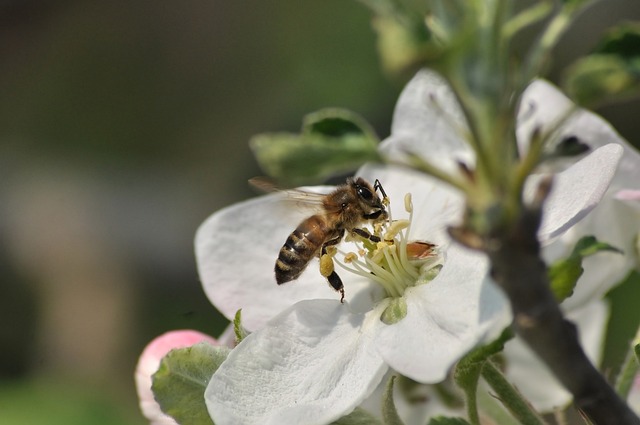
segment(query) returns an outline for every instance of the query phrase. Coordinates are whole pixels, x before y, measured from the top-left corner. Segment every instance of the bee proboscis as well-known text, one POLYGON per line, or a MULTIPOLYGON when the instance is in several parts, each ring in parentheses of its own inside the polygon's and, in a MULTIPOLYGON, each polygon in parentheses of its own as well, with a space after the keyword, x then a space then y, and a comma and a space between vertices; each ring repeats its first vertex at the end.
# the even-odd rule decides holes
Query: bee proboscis
MULTIPOLYGON (((330 194, 320 194, 298 190, 285 190, 291 197, 304 203, 317 204, 319 212, 303 220, 289 236, 280 250, 275 265, 275 277, 278 285, 297 279, 315 256, 320 258, 320 270, 333 289, 341 293, 341 302, 344 302, 344 285, 333 267, 331 248, 339 243, 347 231, 375 242, 380 242, 380 238, 359 227, 368 222, 374 223, 388 218, 383 200, 387 197, 378 179, 373 185, 360 177, 346 179, 346 183, 339 185, 330 194), (377 191, 382 195, 382 199, 378 196, 377 191)), ((264 190, 276 190, 272 186, 259 179, 252 179, 250 183, 264 190)))

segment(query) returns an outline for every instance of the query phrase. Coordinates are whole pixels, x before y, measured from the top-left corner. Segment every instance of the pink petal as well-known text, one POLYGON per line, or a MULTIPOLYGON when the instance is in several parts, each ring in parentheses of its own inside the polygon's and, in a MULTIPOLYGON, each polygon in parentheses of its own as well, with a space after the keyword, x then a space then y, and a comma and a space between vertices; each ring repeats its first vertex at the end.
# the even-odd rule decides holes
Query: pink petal
POLYGON ((161 411, 159 404, 155 401, 153 393, 151 389, 152 381, 152 375, 158 370, 162 358, 173 349, 188 347, 205 340, 213 345, 221 345, 215 339, 205 334, 192 330, 178 330, 171 331, 157 337, 146 346, 139 359, 135 373, 135 379, 142 412, 152 425, 178 425, 172 418, 161 411))

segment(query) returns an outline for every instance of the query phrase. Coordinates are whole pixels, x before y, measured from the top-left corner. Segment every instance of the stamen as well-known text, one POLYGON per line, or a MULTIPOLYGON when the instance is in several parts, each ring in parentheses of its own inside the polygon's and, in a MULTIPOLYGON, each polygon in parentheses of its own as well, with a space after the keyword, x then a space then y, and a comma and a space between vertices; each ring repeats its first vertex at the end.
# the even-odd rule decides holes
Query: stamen
POLYGON ((404 229, 409 227, 410 223, 409 220, 398 220, 391 223, 387 231, 384 236, 384 240, 389 241, 394 240, 396 236, 404 229))
POLYGON ((405 209, 408 213, 412 213, 413 211, 412 197, 410 193, 407 193, 404 198, 404 203, 405 209))
POLYGON ((333 260, 342 268, 364 278, 375 281, 383 287, 388 297, 395 299, 401 298, 407 288, 429 282, 435 278, 442 267, 442 262, 435 245, 424 241, 409 242, 414 211, 411 194, 406 194, 404 198, 404 208, 409 214, 409 218, 395 221, 391 220, 391 208, 387 200, 387 214, 384 220, 373 223, 370 229, 364 228, 357 232, 349 232, 347 238, 358 245, 357 252, 344 253, 338 249, 344 261, 333 260), (382 241, 374 243, 370 239, 356 235, 367 233, 380 237, 382 241))

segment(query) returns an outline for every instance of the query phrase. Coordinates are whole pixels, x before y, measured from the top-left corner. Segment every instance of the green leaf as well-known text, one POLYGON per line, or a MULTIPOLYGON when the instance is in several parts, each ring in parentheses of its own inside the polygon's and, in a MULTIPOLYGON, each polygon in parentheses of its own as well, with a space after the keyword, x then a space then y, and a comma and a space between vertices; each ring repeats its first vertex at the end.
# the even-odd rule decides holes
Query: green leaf
MULTIPOLYGON (((604 37, 594 49, 594 53, 603 54, 614 54, 630 62, 638 61, 640 57, 640 23, 636 22, 627 22, 609 30, 604 37)), ((637 62, 635 65, 638 66, 637 62)))
POLYGON ((171 416, 181 425, 209 425, 213 424, 206 407, 204 397, 204 392, 211 377, 230 352, 230 348, 219 346, 214 346, 206 342, 202 342, 193 346, 170 351, 162 360, 159 369, 153 376, 152 390, 163 412, 171 416))
POLYGON ((355 410, 348 415, 332 423, 332 425, 382 425, 382 423, 375 417, 371 414, 365 410, 360 408, 356 408, 355 410))
POLYGON ((352 171, 366 162, 379 160, 377 149, 378 139, 370 125, 362 118, 354 113, 343 109, 329 108, 307 115, 303 121, 303 128, 301 134, 283 133, 276 133, 257 135, 249 142, 259 164, 269 176, 279 181, 294 184, 321 181, 335 174, 352 171))
POLYGON ((428 425, 470 425, 469 422, 462 418, 454 417, 448 417, 438 416, 440 417, 431 418, 428 423, 428 425))
POLYGON ((580 104, 592 106, 605 102, 609 102, 628 98, 640 95, 640 25, 636 23, 628 23, 619 26, 608 32, 596 48, 594 53, 579 60, 566 71, 565 82, 566 91, 580 104))
POLYGON ((239 309, 236 313, 234 317, 233 323, 234 331, 236 339, 236 345, 240 343, 245 337, 249 335, 249 332, 242 326, 241 319, 242 321, 241 313, 242 309, 239 309))
POLYGON ((572 253, 566 259, 558 260, 549 267, 548 274, 550 280, 551 288, 558 302, 561 302, 571 296, 579 278, 583 274, 582 260, 587 257, 603 251, 614 252, 620 253, 620 250, 606 243, 598 241, 594 236, 587 236, 580 239, 576 244, 572 253))
POLYGON ((397 376, 392 376, 388 381, 383 395, 382 412, 383 418, 385 425, 404 425, 397 412, 393 396, 393 392, 394 382, 397 376))

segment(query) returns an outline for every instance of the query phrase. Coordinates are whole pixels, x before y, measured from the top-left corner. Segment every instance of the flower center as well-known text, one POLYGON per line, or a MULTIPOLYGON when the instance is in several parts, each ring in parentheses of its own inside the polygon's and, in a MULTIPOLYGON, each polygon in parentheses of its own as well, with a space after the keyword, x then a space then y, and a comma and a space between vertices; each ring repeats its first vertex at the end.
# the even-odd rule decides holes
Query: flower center
POLYGON ((367 238, 355 233, 350 234, 346 239, 355 242, 359 251, 346 253, 338 251, 343 257, 343 261, 335 261, 344 269, 374 281, 384 288, 387 298, 397 299, 403 296, 407 288, 427 283, 435 278, 442 267, 443 258, 440 254, 436 245, 425 241, 410 241, 409 237, 413 215, 413 207, 410 193, 406 194, 404 201, 405 210, 409 213, 409 219, 392 220, 389 202, 386 197, 383 201, 388 208, 388 218, 373 224, 371 234, 375 237, 367 238), (380 239, 379 243, 372 240, 380 239))

